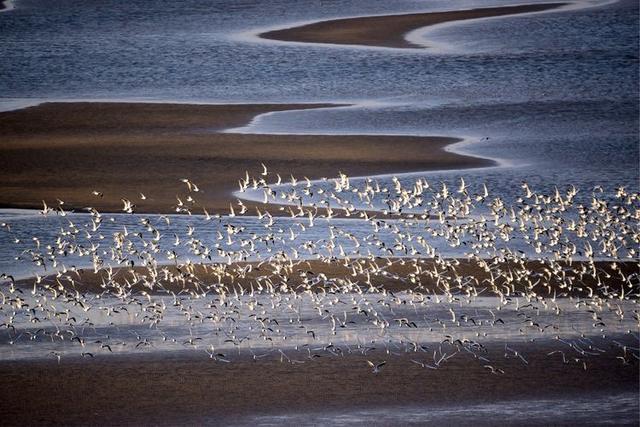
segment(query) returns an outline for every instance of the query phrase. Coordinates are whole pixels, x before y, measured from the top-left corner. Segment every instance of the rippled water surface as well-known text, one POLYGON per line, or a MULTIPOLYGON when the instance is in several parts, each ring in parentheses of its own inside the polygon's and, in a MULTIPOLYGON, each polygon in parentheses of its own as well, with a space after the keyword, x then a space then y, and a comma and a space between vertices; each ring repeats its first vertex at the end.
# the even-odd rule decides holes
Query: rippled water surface
MULTIPOLYGON (((90 100, 221 103, 278 102, 336 102, 353 104, 347 107, 266 114, 231 132, 264 133, 439 135, 463 139, 449 150, 496 160, 494 167, 456 171, 416 171, 400 178, 404 185, 422 176, 432 183, 446 182, 454 189, 461 175, 474 191, 485 181, 493 194, 512 204, 521 192, 521 180, 544 193, 573 184, 580 189, 575 201, 588 202, 593 187, 639 189, 639 91, 638 78, 639 2, 578 0, 571 7, 551 12, 449 24, 414 31, 409 38, 429 48, 405 50, 274 42, 257 39, 259 31, 329 18, 491 6, 514 3, 510 0, 238 0, 130 1, 15 0, 13 9, 0 13, 0 111, 52 100, 90 100)), ((193 349, 224 362, 238 350, 260 357, 303 358, 367 348, 364 342, 388 352, 408 352, 408 342, 424 344, 434 361, 442 356, 442 340, 482 338, 485 343, 507 343, 517 350, 529 339, 555 343, 567 352, 589 348, 598 352, 613 348, 627 357, 627 347, 612 345, 620 335, 633 341, 631 356, 637 358, 637 305, 634 300, 606 301, 594 308, 570 299, 529 300, 515 297, 497 311, 503 301, 493 297, 430 299, 419 304, 412 293, 358 295, 350 292, 334 296, 235 295, 229 308, 215 292, 202 297, 133 295, 126 301, 111 295, 83 295, 83 306, 70 296, 49 299, 55 288, 38 295, 35 289, 3 295, 22 308, 2 311, 0 319, 7 327, 0 330, 0 360, 48 358, 193 349), (280 321, 267 327, 252 311, 259 304, 264 315, 280 321), (360 306, 376 307, 375 323, 360 312, 360 306), (42 306, 51 303, 51 317, 25 308, 42 306), (154 311, 162 307, 162 321, 150 327, 154 311), (393 320, 404 317, 416 320, 414 329, 393 320), (345 327, 331 332, 337 318, 345 327), (496 329, 496 312, 503 324, 496 329)), ((359 408, 336 412, 255 415, 237 421, 242 425, 304 425, 310 423, 341 425, 433 424, 438 425, 576 425, 637 424, 637 393, 456 406, 359 408)), ((258 243, 251 259, 266 259, 279 250, 311 259, 326 251, 321 242, 334 232, 346 256, 379 255, 380 243, 392 248, 401 232, 422 236, 423 225, 392 222, 397 231, 378 230, 373 240, 370 223, 356 219, 317 220, 313 228, 304 219, 276 218, 270 230, 263 219, 249 216, 208 221, 201 217, 171 216, 171 226, 156 214, 147 216, 163 237, 155 255, 163 263, 171 251, 182 260, 202 261, 184 245, 190 225, 197 229, 196 237, 213 250, 212 261, 226 261, 224 250, 240 251, 245 243, 226 233, 229 223, 243 229, 243 236, 276 233, 282 239, 270 248, 258 243), (318 243, 318 253, 304 253, 302 242, 318 243), (352 236, 363 245, 355 248, 352 236)), ((0 271, 18 278, 68 268, 91 266, 93 260, 76 252, 59 257, 60 264, 45 270, 30 257, 36 246, 54 245, 61 232, 75 245, 99 248, 107 261, 114 235, 128 229, 134 246, 146 244, 140 215, 105 215, 100 231, 92 230, 89 214, 44 217, 31 212, 2 210, 0 222, 11 225, 0 230, 0 271)), ((432 236, 429 241, 443 257, 463 257, 469 249, 432 236)), ((533 257, 530 244, 514 237, 508 247, 533 257)), ((242 197, 259 200, 263 195, 247 192, 242 197)), ((388 186, 390 175, 377 178, 388 186)))
MULTIPOLYGON (((0 102, 5 108, 52 99, 128 99, 191 102, 242 102, 333 101, 357 103, 355 107, 268 115, 240 132, 371 133, 459 136, 468 141, 456 150, 501 160, 503 168, 463 172, 472 180, 490 181, 501 194, 509 194, 511 182, 527 179, 541 185, 573 183, 587 189, 597 184, 638 187, 638 2, 624 0, 617 2, 578 1, 568 10, 442 25, 411 35, 432 48, 405 50, 272 42, 257 39, 254 35, 262 29, 342 16, 411 12, 497 5, 510 2, 444 1, 330 1, 154 2, 57 2, 55 9, 38 0, 17 0, 16 8, 0 15, 0 56, 0 102)), ((446 179, 450 174, 429 174, 437 179, 446 179)))
MULTIPOLYGON (((526 179, 540 185, 573 183, 583 188, 601 185, 638 187, 638 2, 624 0, 614 3, 578 1, 571 10, 444 25, 413 34, 431 49, 405 50, 329 46, 259 41, 253 34, 265 28, 340 16, 393 13, 487 6, 489 2, 461 1, 428 1, 374 2, 341 1, 147 2, 57 2, 55 9, 38 0, 17 0, 15 9, 0 15, 0 56, 0 103, 5 109, 49 99, 128 99, 191 102, 252 102, 323 101, 356 102, 354 107, 301 112, 270 114, 238 132, 367 133, 459 136, 468 141, 453 149, 500 160, 504 168, 453 173, 489 182, 504 195, 509 194, 511 183, 526 179)), ((445 179, 452 174, 434 174, 433 179, 445 179)))

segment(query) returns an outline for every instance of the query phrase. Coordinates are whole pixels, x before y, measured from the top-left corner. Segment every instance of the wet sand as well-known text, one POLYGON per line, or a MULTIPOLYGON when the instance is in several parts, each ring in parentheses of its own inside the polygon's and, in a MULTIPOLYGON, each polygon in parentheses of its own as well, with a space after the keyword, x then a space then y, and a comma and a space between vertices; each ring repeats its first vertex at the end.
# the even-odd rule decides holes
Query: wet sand
MULTIPOLYGON (((290 289, 299 292, 309 289, 320 293, 321 285, 306 286, 321 275, 327 277, 321 281, 324 291, 331 291, 332 282, 339 291, 341 284, 340 279, 348 278, 365 292, 386 290, 391 292, 410 291, 426 294, 474 294, 476 290, 468 285, 454 285, 456 276, 475 278, 478 282, 477 289, 484 289, 479 296, 497 296, 489 284, 490 274, 475 261, 460 259, 457 266, 442 267, 430 259, 415 260, 424 273, 417 275, 413 261, 398 259, 376 260, 374 267, 369 260, 361 259, 346 266, 343 262, 297 261, 287 270, 277 269, 268 263, 253 263, 250 271, 246 268, 249 263, 217 264, 197 264, 190 273, 184 268, 179 270, 174 266, 165 266, 171 277, 181 279, 168 281, 160 278, 152 290, 142 284, 141 278, 149 276, 149 271, 142 267, 114 269, 114 281, 120 286, 129 283, 135 284, 129 288, 135 292, 143 291, 153 294, 179 293, 183 291, 199 291, 218 292, 219 285, 223 285, 227 291, 256 289, 269 278, 276 287, 285 282, 290 289), (379 268, 386 273, 370 275, 371 286, 366 284, 367 278, 365 274, 353 274, 352 266, 357 262, 369 272, 379 268), (445 278, 451 284, 449 289, 444 289, 442 283, 445 278), (417 283, 411 283, 410 278, 415 279, 417 283), (438 276, 432 274, 437 268, 438 276)), ((613 270, 610 262, 601 261, 592 264, 598 273, 599 280, 588 274, 577 274, 584 266, 586 272, 591 272, 591 267, 585 262, 576 261, 570 266, 564 264, 565 281, 556 277, 546 278, 543 285, 538 284, 532 289, 526 289, 523 280, 510 283, 497 271, 523 271, 521 266, 503 262, 491 266, 496 286, 502 291, 508 286, 513 294, 534 292, 538 295, 548 297, 574 297, 585 298, 591 295, 607 296, 604 292, 619 293, 621 280, 618 272, 632 277, 633 288, 625 289, 628 296, 638 295, 640 291, 637 262, 618 262, 618 270, 613 270)), ((40 286, 62 284, 67 289, 87 293, 100 293, 106 290, 102 285, 109 277, 104 269, 97 272, 88 269, 68 273, 60 277, 54 275, 43 278, 40 286)), ((538 277, 543 278, 548 265, 536 260, 529 260, 524 265, 533 281, 538 277)), ((18 280, 18 286, 29 289, 33 286, 35 279, 18 280)))
POLYGON ((31 108, 0 113, 0 207, 41 208, 43 200, 56 207, 56 199, 65 200, 65 209, 80 209, 91 206, 103 211, 120 211, 123 205, 121 198, 128 198, 135 204, 138 212, 170 213, 175 211, 177 194, 184 194, 188 191, 180 178, 189 178, 203 190, 197 194, 196 200, 210 212, 228 213, 232 192, 238 189, 238 181, 247 171, 254 176, 260 176, 262 162, 272 171, 268 179, 275 181, 275 173, 280 173, 285 179, 291 175, 310 178, 335 177, 340 170, 352 176, 485 166, 492 165, 492 161, 450 153, 443 149, 458 139, 441 137, 286 135, 253 135, 220 133, 221 130, 242 126, 258 115, 266 112, 331 106, 326 104, 205 105, 101 103, 46 103, 31 108), (103 197, 92 196, 94 190, 103 193, 103 197), (138 192, 144 193, 147 199, 141 200, 138 192))
POLYGON ((436 12, 360 17, 330 20, 279 30, 270 31, 259 34, 262 38, 281 41, 315 43, 320 43, 398 48, 424 48, 405 39, 406 33, 424 27, 448 22, 545 11, 567 5, 567 3, 547 3, 543 4, 520 5, 440 12, 436 12))
MULTIPOLYGON (((487 349, 493 365, 505 370, 504 375, 493 375, 471 356, 463 353, 438 370, 420 368, 409 359, 427 360, 426 352, 390 357, 378 349, 365 356, 358 353, 338 357, 300 358, 301 364, 290 364, 267 358, 260 361, 236 355, 229 364, 213 362, 203 351, 125 355, 96 354, 94 358, 71 357, 60 360, 0 361, 0 407, 3 425, 145 425, 224 424, 238 421, 251 424, 246 415, 336 411, 395 406, 460 405, 512 401, 515 408, 529 400, 639 393, 637 360, 625 366, 611 354, 589 358, 586 371, 581 363, 562 363, 546 355, 559 347, 551 342, 517 346, 530 361, 525 367, 517 358, 505 359, 502 345, 495 344, 487 349), (365 360, 390 360, 383 372, 373 375, 365 360)), ((456 139, 444 138, 236 135, 218 133, 223 129, 242 125, 257 114, 282 109, 309 107, 292 105, 208 106, 125 104, 47 104, 17 112, 0 113, 0 205, 18 207, 38 207, 42 198, 54 205, 56 197, 67 201, 66 207, 94 206, 102 210, 119 210, 121 196, 135 201, 139 211, 168 212, 178 193, 185 193, 180 178, 189 177, 204 189, 199 199, 211 212, 225 212, 237 180, 247 169, 257 174, 263 161, 275 172, 315 178, 334 175, 338 169, 354 175, 479 166, 491 163, 442 151, 456 139), (102 199, 90 195, 93 189, 104 192, 102 199), (146 202, 136 198, 139 190, 148 195, 146 202)), ((295 271, 306 274, 304 268, 341 278, 350 272, 338 264, 326 265, 308 263, 295 271)), ((99 291, 99 277, 81 273, 82 291, 99 291)), ((390 47, 411 47, 402 37, 406 32, 398 22, 393 28, 400 36, 386 39, 390 47)), ((407 282, 385 278, 384 286, 394 290, 407 290, 407 282)), ((463 262, 459 272, 483 278, 482 272, 463 262)), ((405 278, 411 268, 397 263, 390 271, 405 278)), ((364 31, 357 44, 381 45, 364 31)), ((236 281, 239 286, 249 286, 255 275, 236 281)), ((335 32, 343 40, 348 29, 335 32)), ((634 271, 634 264, 627 264, 624 271, 634 271)), ((437 286, 426 284, 426 289, 437 291, 437 286)), ((523 424, 536 424, 536 420, 523 420, 523 424)))
MULTIPOLYGON (((626 392, 638 393, 638 363, 623 364, 610 353, 588 359, 586 372, 581 363, 564 363, 546 354, 561 347, 555 342, 515 345, 529 360, 526 366, 516 358, 504 359, 504 344, 489 345, 485 354, 495 366, 506 371, 503 375, 492 375, 481 362, 462 351, 437 370, 426 369, 412 363, 410 359, 427 360, 431 357, 425 351, 391 357, 380 350, 370 351, 365 357, 357 350, 343 357, 325 356, 309 359, 304 352, 289 352, 290 356, 305 363, 281 363, 276 356, 255 361, 248 357, 228 355, 232 363, 215 362, 200 350, 171 353, 146 353, 130 355, 97 355, 93 358, 63 358, 59 365, 55 359, 28 361, 0 361, 0 408, 4 425, 145 425, 226 424, 239 421, 251 425, 251 415, 263 414, 284 415, 303 412, 324 412, 410 406, 486 404, 513 401, 514 406, 527 404, 528 399, 599 397, 626 392), (366 364, 366 360, 389 361, 381 373, 374 375, 366 364)), ((521 425, 537 425, 537 420, 523 418, 521 425)), ((455 350, 446 343, 442 349, 450 352, 455 350)), ((479 413, 474 422, 482 421, 479 413)))
MULTIPOLYGON (((143 425, 227 424, 236 422, 252 426, 252 416, 336 412, 398 407, 463 406, 511 402, 514 407, 536 399, 596 399, 627 393, 638 394, 638 361, 630 356, 628 365, 619 360, 620 348, 614 348, 612 339, 637 348, 637 340, 628 335, 622 337, 593 338, 593 345, 608 351, 598 356, 581 355, 553 339, 508 344, 526 356, 527 366, 516 358, 505 358, 504 342, 483 342, 490 365, 503 370, 504 374, 492 375, 482 362, 463 350, 437 370, 422 368, 410 359, 429 363, 438 344, 427 344, 430 350, 390 355, 385 353, 380 340, 365 356, 354 346, 342 356, 334 356, 322 351, 320 341, 313 353, 321 356, 310 358, 306 351, 286 350, 287 355, 297 363, 282 362, 278 352, 255 361, 247 352, 224 352, 230 363, 217 362, 209 358, 202 348, 191 351, 159 352, 131 349, 135 354, 113 354, 106 351, 95 352, 94 357, 63 356, 59 365, 53 356, 40 360, 0 361, 0 407, 5 425, 143 425), (366 360, 388 362, 380 374, 372 374, 366 360), (548 356, 555 349, 567 353, 568 363, 563 363, 560 355, 548 356)), ((291 286, 297 284, 296 274, 325 273, 329 277, 347 277, 348 270, 337 263, 304 262, 293 267, 291 286)), ((274 275, 267 265, 239 278, 232 265, 228 267, 233 286, 249 288, 258 275, 274 275)), ((76 282, 82 292, 99 292, 99 276, 83 271, 76 282)), ((398 291, 415 288, 403 281, 386 278, 374 281, 389 290, 398 291)), ((462 274, 475 274, 480 281, 487 274, 462 260, 458 272, 462 274)), ((411 268, 397 260, 388 270, 405 278, 411 268)), ((422 291, 440 291, 434 282, 425 281, 422 291)), ((473 419, 473 425, 490 425, 498 420, 473 419)), ((626 274, 637 270, 637 264, 629 263, 621 267, 626 274)), ((541 425, 537 420, 524 419, 514 425, 541 425)), ((253 347, 256 355, 267 352, 257 340, 253 347)), ((449 354, 457 350, 453 345, 443 344, 443 350, 449 354)), ((597 263, 604 276, 610 263, 597 263)), ((541 264, 532 261, 528 268, 539 271, 541 264)), ((614 420, 617 425, 632 422, 636 420, 614 420)), ((125 269, 119 279, 130 280, 125 269)), ((570 294, 584 296, 582 290, 570 294)), ((425 268, 433 261, 425 260, 425 268)))

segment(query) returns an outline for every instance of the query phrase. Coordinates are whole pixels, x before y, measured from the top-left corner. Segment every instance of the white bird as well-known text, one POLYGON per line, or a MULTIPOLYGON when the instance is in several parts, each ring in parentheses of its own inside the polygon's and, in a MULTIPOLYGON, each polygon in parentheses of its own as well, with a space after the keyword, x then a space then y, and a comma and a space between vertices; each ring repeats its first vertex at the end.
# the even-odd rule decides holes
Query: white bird
POLYGON ((367 364, 372 368, 372 373, 377 373, 381 372, 382 368, 386 365, 386 361, 383 361, 376 364, 371 361, 367 360, 367 364))

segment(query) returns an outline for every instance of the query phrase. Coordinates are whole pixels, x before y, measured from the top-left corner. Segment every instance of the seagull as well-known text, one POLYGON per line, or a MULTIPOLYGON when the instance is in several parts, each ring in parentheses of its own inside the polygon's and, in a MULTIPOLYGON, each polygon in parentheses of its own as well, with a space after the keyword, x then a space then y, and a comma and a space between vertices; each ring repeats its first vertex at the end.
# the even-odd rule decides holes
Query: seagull
POLYGON ((383 361, 376 364, 371 361, 367 360, 367 364, 372 368, 372 373, 378 374, 377 373, 381 372, 382 368, 386 365, 386 361, 383 361))
POLYGON ((124 198, 122 198, 121 201, 123 202, 123 206, 122 211, 123 211, 130 214, 134 212, 135 205, 129 200, 124 198))
POLYGON ((490 365, 484 365, 483 367, 487 369, 492 373, 490 374, 504 374, 504 370, 495 367, 490 365))
POLYGON ((197 185, 190 180, 186 178, 181 178, 180 181, 186 184, 189 191, 190 192, 198 192, 200 191, 197 185))

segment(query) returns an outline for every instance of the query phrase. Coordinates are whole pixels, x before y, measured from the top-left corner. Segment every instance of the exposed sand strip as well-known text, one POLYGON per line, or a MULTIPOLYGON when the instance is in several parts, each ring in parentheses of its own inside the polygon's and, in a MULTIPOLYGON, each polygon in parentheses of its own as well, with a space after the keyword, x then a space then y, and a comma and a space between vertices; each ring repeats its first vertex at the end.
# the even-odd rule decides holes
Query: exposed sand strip
POLYGON ((0 113, 0 207, 39 208, 44 200, 55 207, 57 198, 66 201, 65 208, 82 208, 91 206, 103 211, 118 211, 123 207, 122 196, 137 204, 137 212, 173 212, 177 194, 186 192, 186 187, 179 179, 188 178, 197 183, 202 190, 196 199, 211 212, 227 212, 239 179, 248 171, 256 177, 262 170, 261 163, 265 163, 273 173, 268 179, 275 181, 275 173, 311 178, 334 177, 341 171, 353 176, 486 166, 494 164, 490 161, 443 151, 446 146, 459 140, 454 138, 393 136, 265 135, 219 133, 220 130, 241 126, 260 114, 267 112, 331 106, 326 104, 208 105, 101 103, 47 103, 35 107, 0 113), (103 197, 92 196, 93 190, 104 193, 103 197), (142 201, 138 193, 143 192, 148 198, 142 201))
MULTIPOLYGON (((293 414, 303 412, 352 411, 362 409, 451 405, 493 404, 503 401, 513 401, 514 407, 527 404, 529 399, 584 398, 638 392, 638 363, 624 365, 609 354, 588 358, 586 372, 581 363, 563 364, 558 355, 548 356, 549 351, 567 349, 557 343, 513 344, 527 357, 529 364, 525 365, 517 358, 504 359, 504 344, 488 345, 486 357, 506 373, 494 376, 477 360, 464 351, 449 360, 443 368, 435 370, 422 368, 409 360, 430 360, 431 353, 420 352, 389 358, 382 347, 363 356, 357 349, 343 357, 324 356, 308 359, 305 352, 289 352, 289 356, 305 363, 279 363, 278 352, 269 359, 254 360, 229 353, 232 363, 215 363, 203 351, 128 355, 96 354, 94 358, 64 357, 59 365, 53 357, 46 360, 0 362, 0 406, 4 425, 222 425, 240 421, 250 426, 250 420, 244 417, 256 414, 293 414), (367 361, 391 360, 380 374, 372 374, 367 361)), ((473 418, 474 425, 489 425, 487 418, 473 418)), ((522 419, 525 425, 537 425, 537 420, 522 419)), ((444 351, 453 352, 449 346, 444 351)))
POLYGON ((424 48, 405 39, 405 35, 411 31, 424 27, 448 22, 538 12, 554 9, 569 3, 536 4, 494 7, 452 11, 362 17, 339 19, 318 22, 291 28, 270 31, 259 34, 262 38, 281 41, 370 46, 396 48, 424 48))

